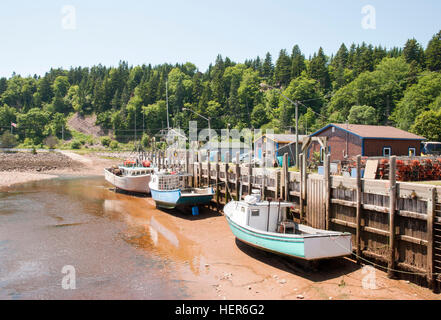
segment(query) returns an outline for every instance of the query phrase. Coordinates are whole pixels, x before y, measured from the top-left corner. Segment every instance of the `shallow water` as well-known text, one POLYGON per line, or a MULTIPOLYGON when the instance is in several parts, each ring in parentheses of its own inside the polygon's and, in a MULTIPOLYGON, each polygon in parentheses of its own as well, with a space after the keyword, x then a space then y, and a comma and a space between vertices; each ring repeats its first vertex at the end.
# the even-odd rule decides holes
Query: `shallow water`
POLYGON ((155 209, 150 199, 134 197, 113 192, 101 177, 94 178, 62 178, 25 184, 0 193, 0 299, 175 299, 188 298, 187 283, 176 278, 175 270, 184 265, 197 275, 201 262, 196 247, 177 231, 178 227, 167 224, 167 214, 155 209), (63 267, 69 265, 75 268, 75 290, 62 289, 63 267))

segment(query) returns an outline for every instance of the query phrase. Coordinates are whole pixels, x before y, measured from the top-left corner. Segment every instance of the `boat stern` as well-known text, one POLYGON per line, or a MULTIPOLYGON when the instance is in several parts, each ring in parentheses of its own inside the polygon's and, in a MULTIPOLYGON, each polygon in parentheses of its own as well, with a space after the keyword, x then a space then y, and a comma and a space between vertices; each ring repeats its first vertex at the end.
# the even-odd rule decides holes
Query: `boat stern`
POLYGON ((305 244, 305 260, 316 260, 348 256, 352 254, 352 243, 351 234, 345 233, 340 234, 330 235, 325 236, 309 237, 305 237, 304 246, 305 244))

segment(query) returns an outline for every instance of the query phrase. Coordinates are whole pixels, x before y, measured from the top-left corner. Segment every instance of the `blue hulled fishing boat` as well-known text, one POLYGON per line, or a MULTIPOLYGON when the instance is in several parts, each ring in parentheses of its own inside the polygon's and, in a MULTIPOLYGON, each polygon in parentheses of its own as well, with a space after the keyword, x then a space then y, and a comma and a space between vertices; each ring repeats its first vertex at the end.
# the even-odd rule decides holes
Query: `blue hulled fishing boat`
POLYGON ((227 204, 224 208, 224 212, 230 227, 237 239, 257 248, 279 254, 306 260, 316 260, 346 256, 352 254, 351 234, 346 233, 318 230, 304 225, 298 224, 291 220, 287 219, 287 210, 293 205, 290 203, 278 202, 260 201, 260 196, 255 194, 246 197, 244 201, 234 201, 227 204))
POLYGON ((173 209, 179 207, 195 207, 208 204, 212 199, 215 193, 213 188, 191 188, 187 187, 185 182, 188 175, 187 174, 169 173, 157 173, 152 176, 149 185, 152 197, 155 202, 157 207, 167 209, 173 209))

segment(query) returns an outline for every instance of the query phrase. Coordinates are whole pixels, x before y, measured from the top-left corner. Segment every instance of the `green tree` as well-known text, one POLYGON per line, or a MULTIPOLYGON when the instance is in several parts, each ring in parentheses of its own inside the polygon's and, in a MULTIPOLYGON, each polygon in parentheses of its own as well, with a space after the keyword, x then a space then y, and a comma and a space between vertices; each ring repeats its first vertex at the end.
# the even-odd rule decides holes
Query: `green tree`
POLYGON ((0 138, 0 146, 3 148, 13 148, 18 145, 16 137, 8 131, 5 131, 0 138))
POLYGON ((424 112, 426 108, 430 108, 430 105, 435 101, 437 97, 441 95, 441 74, 433 72, 427 72, 419 79, 418 83, 412 86, 406 90, 403 99, 398 104, 391 117, 391 120, 400 128, 404 130, 409 130, 416 118, 420 113, 424 112))
POLYGON ((49 122, 49 115, 48 113, 37 108, 30 109, 26 114, 18 114, 18 125, 20 129, 20 134, 24 134, 25 137, 30 139, 35 144, 40 144, 44 138, 44 133, 45 129, 49 122))
POLYGON ((298 45, 295 45, 292 51, 291 59, 292 63, 291 76, 292 79, 296 78, 300 76, 304 70, 306 70, 305 58, 300 49, 298 45))
POLYGON ((374 125, 378 123, 377 115, 376 112, 375 108, 374 108, 370 106, 353 106, 350 110, 348 118, 349 123, 354 124, 374 125))
POLYGON ((271 110, 270 110, 262 104, 261 103, 256 105, 253 109, 251 117, 252 119, 251 124, 253 128, 259 129, 264 125, 268 123, 272 120, 272 114, 271 110))
POLYGON ((330 86, 330 78, 327 66, 327 59, 322 48, 320 48, 317 54, 314 55, 309 64, 308 73, 309 77, 318 81, 322 89, 328 89, 330 86))
POLYGON ((262 66, 262 77, 265 78, 270 81, 271 80, 272 80, 274 73, 274 66, 272 62, 272 57, 270 53, 268 52, 265 57, 265 59, 262 66))
POLYGON ((407 63, 412 64, 410 63, 415 62, 420 66, 424 66, 425 60, 424 54, 424 50, 420 44, 418 43, 416 39, 409 39, 406 43, 403 51, 403 55, 407 63))
POLYGON ((433 37, 429 43, 425 53, 426 57, 426 62, 427 68, 431 71, 440 71, 441 69, 441 31, 434 35, 433 37))
POLYGON ((436 111, 430 110, 422 113, 415 119, 415 123, 412 125, 411 130, 413 132, 424 137, 430 141, 441 141, 441 111, 436 111))
POLYGON ((288 86, 291 78, 291 73, 292 65, 291 60, 287 53, 285 49, 282 49, 279 54, 279 56, 276 63, 274 74, 275 82, 279 85, 284 87, 288 86))
POLYGON ((16 123, 16 110, 13 108, 5 104, 1 107, 0 108, 0 127, 7 128, 12 124, 10 123, 16 123))

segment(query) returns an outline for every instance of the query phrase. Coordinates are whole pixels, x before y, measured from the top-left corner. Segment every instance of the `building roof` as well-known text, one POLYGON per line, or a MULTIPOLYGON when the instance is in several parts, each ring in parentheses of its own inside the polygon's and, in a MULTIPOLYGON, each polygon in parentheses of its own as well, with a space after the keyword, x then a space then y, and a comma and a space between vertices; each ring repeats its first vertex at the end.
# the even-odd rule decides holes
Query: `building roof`
MULTIPOLYGON (((256 139, 255 141, 256 141, 263 137, 267 137, 269 139, 278 143, 292 143, 296 142, 296 135, 294 134, 263 134, 263 135, 256 139)), ((303 139, 308 136, 304 135, 299 135, 299 143, 302 143, 303 139)))
POLYGON ((311 136, 315 136, 319 134, 325 130, 331 127, 336 127, 343 130, 360 137, 364 139, 383 139, 406 140, 427 140, 423 137, 391 126, 362 125, 348 124, 331 124, 327 126, 312 134, 311 136))

